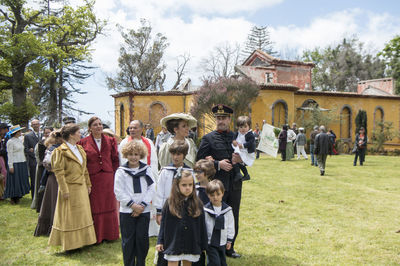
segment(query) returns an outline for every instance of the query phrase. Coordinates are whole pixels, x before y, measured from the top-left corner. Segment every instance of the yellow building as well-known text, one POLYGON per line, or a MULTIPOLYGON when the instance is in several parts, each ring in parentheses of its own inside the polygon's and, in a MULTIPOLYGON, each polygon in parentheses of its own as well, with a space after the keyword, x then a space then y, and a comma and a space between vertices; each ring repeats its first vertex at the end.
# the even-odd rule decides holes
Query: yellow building
MULTIPOLYGON (((334 131, 337 136, 345 145, 345 150, 351 147, 355 137, 355 118, 359 110, 365 110, 367 114, 367 129, 369 140, 371 140, 372 133, 378 122, 383 121, 393 122, 394 130, 400 130, 400 97, 386 92, 379 91, 379 88, 367 87, 363 81, 362 85, 367 93, 363 94, 362 91, 352 93, 344 92, 333 92, 311 91, 311 63, 307 63, 279 60, 256 50, 243 64, 236 69, 239 74, 257 81, 260 86, 260 93, 256 100, 252 103, 250 108, 253 127, 257 124, 261 126, 263 120, 270 124, 279 127, 284 124, 290 124, 295 121, 301 127, 304 113, 311 104, 316 104, 322 109, 329 109, 336 114, 335 122, 326 126, 334 131), (283 78, 279 77, 280 73, 284 76, 286 84, 279 83, 283 78), (290 76, 293 72, 294 82, 290 85, 290 76), (371 91, 378 91, 381 93, 371 93, 371 91), (298 67, 302 68, 299 73, 298 67)), ((163 117, 174 112, 189 112, 195 91, 182 91, 148 92, 131 91, 113 95, 115 102, 115 118, 116 134, 123 136, 127 135, 125 131, 131 120, 137 119, 152 125, 156 134, 161 130, 159 121, 163 117)), ((400 149, 400 140, 397 138, 385 144, 386 149, 400 149)), ((200 128, 200 135, 208 131, 204 128, 200 128)), ((394 80, 384 79, 385 84, 394 80)))

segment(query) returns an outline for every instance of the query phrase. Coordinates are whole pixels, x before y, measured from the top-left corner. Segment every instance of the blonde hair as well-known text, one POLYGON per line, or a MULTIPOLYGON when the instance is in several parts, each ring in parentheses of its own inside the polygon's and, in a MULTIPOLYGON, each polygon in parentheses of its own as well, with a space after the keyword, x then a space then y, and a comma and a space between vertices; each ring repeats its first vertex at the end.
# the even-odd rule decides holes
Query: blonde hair
POLYGON ((147 149, 143 143, 136 141, 132 141, 134 140, 130 141, 126 144, 123 147, 121 151, 122 154, 124 158, 128 158, 126 157, 130 154, 138 153, 139 154, 141 159, 145 158, 147 155, 147 149))

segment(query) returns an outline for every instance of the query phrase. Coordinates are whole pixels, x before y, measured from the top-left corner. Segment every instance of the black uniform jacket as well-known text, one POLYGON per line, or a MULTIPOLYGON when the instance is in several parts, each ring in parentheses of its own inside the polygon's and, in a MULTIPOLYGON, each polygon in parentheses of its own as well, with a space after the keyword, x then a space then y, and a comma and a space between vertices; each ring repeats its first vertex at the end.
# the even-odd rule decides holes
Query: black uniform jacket
POLYGON ((225 190, 229 191, 230 186, 230 182, 233 182, 233 170, 228 172, 223 170, 222 169, 218 170, 218 162, 224 159, 228 159, 231 163, 233 150, 232 146, 232 142, 234 139, 234 133, 230 131, 228 132, 223 132, 213 131, 203 136, 201 141, 196 160, 204 159, 208 156, 212 156, 214 160, 214 164, 216 171, 215 178, 220 180, 224 184, 225 190))
POLYGON ((207 230, 205 222, 205 218, 202 203, 201 206, 201 215, 195 218, 188 215, 187 210, 188 204, 185 200, 184 204, 182 218, 178 218, 170 213, 167 199, 163 208, 160 229, 157 244, 163 244, 164 254, 173 255, 189 254, 200 255, 202 251, 206 250, 208 241, 207 230))

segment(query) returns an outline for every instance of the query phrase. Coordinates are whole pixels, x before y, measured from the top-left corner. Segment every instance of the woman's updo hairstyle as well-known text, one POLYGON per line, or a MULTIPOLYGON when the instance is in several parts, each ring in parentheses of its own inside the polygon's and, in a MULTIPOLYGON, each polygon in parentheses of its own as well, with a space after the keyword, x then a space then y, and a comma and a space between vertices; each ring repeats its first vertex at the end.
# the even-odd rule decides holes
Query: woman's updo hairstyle
POLYGON ((88 121, 88 128, 90 128, 93 123, 97 120, 99 120, 101 123, 101 119, 98 117, 95 116, 91 117, 88 121))
POLYGON ((187 121, 183 119, 171 119, 166 122, 166 127, 168 131, 172 134, 176 134, 175 133, 174 129, 179 127, 179 123, 182 121, 187 121))
POLYGON ((44 142, 44 145, 48 148, 55 144, 60 144, 64 141, 62 141, 61 130, 54 130, 56 131, 52 131, 49 136, 44 142))
POLYGON ((60 132, 63 139, 67 141, 71 135, 75 134, 80 129, 79 125, 73 124, 67 124, 61 128, 61 132, 60 132))

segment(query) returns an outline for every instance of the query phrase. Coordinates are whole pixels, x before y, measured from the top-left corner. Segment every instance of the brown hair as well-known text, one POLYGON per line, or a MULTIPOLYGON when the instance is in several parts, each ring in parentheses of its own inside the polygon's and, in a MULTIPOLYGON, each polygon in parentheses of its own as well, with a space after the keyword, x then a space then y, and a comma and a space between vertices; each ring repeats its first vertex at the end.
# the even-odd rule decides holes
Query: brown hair
POLYGON ((251 121, 250 117, 246 116, 239 116, 236 123, 237 127, 243 126, 246 125, 248 125, 250 129, 251 127, 251 121))
POLYGON ((187 211, 189 216, 194 217, 194 218, 200 216, 202 212, 203 206, 202 202, 199 199, 197 195, 195 184, 192 172, 187 170, 182 170, 180 177, 174 178, 169 199, 168 200, 168 204, 169 210, 171 214, 181 219, 185 210, 183 210, 183 205, 185 200, 185 196, 180 192, 179 185, 180 181, 185 177, 192 177, 193 181, 192 193, 187 197, 188 207, 187 211))
POLYGON ((70 123, 72 124, 68 124, 62 127, 60 132, 63 139, 67 141, 71 135, 75 134, 80 129, 79 125, 74 124, 70 123))
POLYGON ((101 123, 101 119, 95 116, 91 117, 88 121, 88 128, 90 128, 93 123, 97 120, 100 120, 101 123))
POLYGON ((166 122, 166 127, 168 131, 172 134, 176 134, 175 133, 174 129, 179 127, 179 123, 183 121, 186 122, 187 122, 186 120, 182 119, 172 119, 167 121, 166 122))
POLYGON ((193 169, 195 170, 193 171, 200 171, 204 172, 205 176, 210 180, 213 178, 216 172, 214 165, 214 164, 212 161, 204 159, 200 159, 202 160, 197 161, 193 169))
POLYGON ((184 154, 185 157, 188 153, 189 146, 186 142, 185 140, 175 140, 172 144, 169 149, 169 152, 172 154, 184 154))
POLYGON ((121 151, 122 154, 124 158, 128 158, 126 157, 130 154, 137 153, 139 154, 141 159, 145 158, 147 154, 147 149, 143 143, 136 141, 129 141, 128 143, 124 145, 121 151))
POLYGON ((54 130, 56 131, 52 131, 49 136, 44 142, 44 145, 48 148, 55 144, 61 144, 63 141, 60 131, 61 130, 54 130))
POLYGON ((216 179, 214 179, 208 183, 206 187, 206 191, 207 195, 210 195, 218 191, 221 191, 223 194, 225 191, 225 189, 223 184, 220 180, 216 179))

